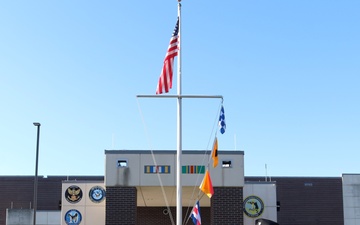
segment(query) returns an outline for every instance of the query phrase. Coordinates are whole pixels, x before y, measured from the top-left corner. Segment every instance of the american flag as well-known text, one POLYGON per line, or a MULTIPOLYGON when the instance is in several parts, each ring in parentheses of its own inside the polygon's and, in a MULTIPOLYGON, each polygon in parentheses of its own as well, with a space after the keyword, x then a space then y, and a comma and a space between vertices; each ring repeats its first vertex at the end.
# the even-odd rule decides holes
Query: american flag
POLYGON ((201 225, 200 207, 199 202, 198 200, 195 205, 191 214, 191 216, 192 220, 195 225, 201 225))
POLYGON ((164 90, 166 94, 168 92, 170 91, 168 90, 172 88, 173 69, 174 61, 174 57, 178 55, 179 45, 179 34, 178 36, 179 30, 179 18, 178 18, 174 31, 170 40, 170 41, 164 61, 164 64, 162 70, 157 87, 156 94, 162 94, 164 90))

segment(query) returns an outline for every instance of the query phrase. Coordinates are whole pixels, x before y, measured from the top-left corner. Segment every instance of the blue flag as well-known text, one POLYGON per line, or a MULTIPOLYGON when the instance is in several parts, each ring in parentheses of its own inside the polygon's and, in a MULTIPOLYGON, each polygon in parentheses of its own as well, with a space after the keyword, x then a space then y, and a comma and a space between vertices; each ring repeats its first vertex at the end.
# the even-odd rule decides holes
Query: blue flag
POLYGON ((222 106, 220 111, 219 122, 219 127, 221 134, 224 134, 225 133, 226 125, 225 120, 225 116, 224 107, 222 106))

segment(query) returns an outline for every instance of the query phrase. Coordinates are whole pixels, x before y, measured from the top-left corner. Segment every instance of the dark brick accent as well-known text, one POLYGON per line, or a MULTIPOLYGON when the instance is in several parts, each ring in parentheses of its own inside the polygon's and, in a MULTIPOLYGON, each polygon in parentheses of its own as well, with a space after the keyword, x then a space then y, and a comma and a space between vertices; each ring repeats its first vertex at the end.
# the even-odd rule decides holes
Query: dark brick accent
MULTIPOLYGON (((344 218, 342 192, 342 177, 273 177, 270 179, 276 183, 277 195, 277 199, 280 203, 280 210, 277 214, 277 222, 282 225, 344 225, 344 218)), ((5 220, 6 208, 11 208, 11 204, 14 209, 28 209, 33 200, 33 190, 34 176, 0 176, 0 215, 0 225, 5 225, 5 220)), ((38 210, 60 210, 59 203, 61 197, 62 180, 93 181, 103 181, 105 176, 49 176, 45 178, 39 176, 38 205, 38 210)), ((238 205, 240 201, 242 206, 242 200, 238 200, 234 203, 231 202, 233 200, 224 189, 232 190, 232 187, 223 188, 215 187, 215 193, 211 200, 213 209, 200 206, 202 216, 203 224, 221 225, 228 224, 233 225, 237 223, 227 223, 221 219, 225 217, 230 217, 222 207, 221 203, 229 202, 231 206, 238 205), (226 196, 222 196, 223 191, 226 196)), ((169 219, 163 216, 162 211, 165 207, 152 208, 148 207, 139 207, 132 219, 136 221, 128 224, 147 225, 155 225, 155 223, 146 223, 146 221, 153 221, 157 218, 161 220, 161 224, 171 224, 169 219), (155 216, 152 220, 151 215, 155 216)), ((265 177, 245 177, 245 181, 264 181, 265 177)), ((241 213, 231 213, 231 216, 244 216, 241 208, 241 213)), ((242 191, 234 196, 243 198, 242 191)), ((112 201, 107 192, 107 197, 106 201, 112 201)), ((175 220, 175 206, 172 210, 175 220)), ((183 207, 183 213, 187 212, 187 208, 183 207)), ((234 221, 242 221, 242 219, 234 218, 234 221)), ((192 225, 190 220, 186 225, 192 225)))
MULTIPOLYGON (((34 176, 0 176, 0 200, 0 225, 6 225, 6 208, 21 209, 29 209, 33 207, 34 181, 34 176)), ((89 181, 97 181, 104 182, 104 176, 49 176, 46 178, 39 176, 38 179, 38 193, 37 210, 60 210, 61 205, 62 185, 62 181, 66 180, 89 181)))
MULTIPOLYGON (((276 182, 277 201, 280 201, 280 210, 277 214, 277 222, 281 225, 343 225, 344 222, 342 187, 342 177, 272 177, 271 181, 276 182)), ((264 177, 245 177, 245 181, 264 181, 264 177)))
POLYGON ((214 187, 214 194, 211 199, 211 225, 243 225, 243 187, 214 187))
POLYGON ((106 225, 137 225, 137 192, 136 187, 106 187, 106 225))

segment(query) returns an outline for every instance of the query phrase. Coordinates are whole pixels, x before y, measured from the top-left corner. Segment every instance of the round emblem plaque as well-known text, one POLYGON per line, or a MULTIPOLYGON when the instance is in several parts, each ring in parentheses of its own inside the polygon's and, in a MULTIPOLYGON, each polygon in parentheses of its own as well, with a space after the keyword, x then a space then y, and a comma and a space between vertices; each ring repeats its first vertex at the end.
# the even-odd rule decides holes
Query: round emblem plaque
POLYGON ((64 218, 67 225, 78 225, 80 224, 82 220, 82 216, 80 212, 79 211, 75 209, 70 209, 72 210, 67 211, 65 215, 65 218, 64 218))
POLYGON ((82 199, 83 194, 81 188, 75 185, 73 185, 66 189, 65 193, 65 197, 67 201, 74 204, 78 202, 82 199))
POLYGON ((243 205, 244 211, 245 214, 249 217, 253 218, 258 217, 263 213, 264 209, 264 204, 262 200, 259 197, 255 196, 248 196, 244 201, 243 205))
POLYGON ((103 188, 99 186, 94 186, 89 192, 89 197, 91 200, 92 201, 96 203, 99 203, 104 200, 105 196, 105 192, 104 188, 103 188))

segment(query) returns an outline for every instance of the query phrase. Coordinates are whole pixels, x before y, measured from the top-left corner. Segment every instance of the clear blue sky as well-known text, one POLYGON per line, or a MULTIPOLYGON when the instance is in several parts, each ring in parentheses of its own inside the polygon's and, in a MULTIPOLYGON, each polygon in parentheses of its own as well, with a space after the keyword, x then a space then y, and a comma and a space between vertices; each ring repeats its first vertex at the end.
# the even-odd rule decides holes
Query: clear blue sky
MULTIPOLYGON (((0 175, 33 175, 35 170, 36 132, 33 122, 41 122, 40 140, 39 175, 104 175, 104 149, 176 150, 176 99, 137 99, 138 94, 154 94, 165 54, 177 18, 177 1, 60 0, 46 1, 13 0, 0 2, 0 148, 1 154, 0 175)), ((182 94, 223 95, 227 127, 225 135, 218 134, 219 150, 243 150, 245 154, 245 176, 264 176, 266 163, 268 176, 339 176, 343 173, 359 173, 360 143, 360 1, 356 0, 301 0, 215 1, 182 0, 182 94)), ((203 150, 211 148, 220 100, 210 99, 184 99, 183 104, 183 150, 203 150)), ((176 94, 177 86, 176 77, 170 94, 176 94)))

